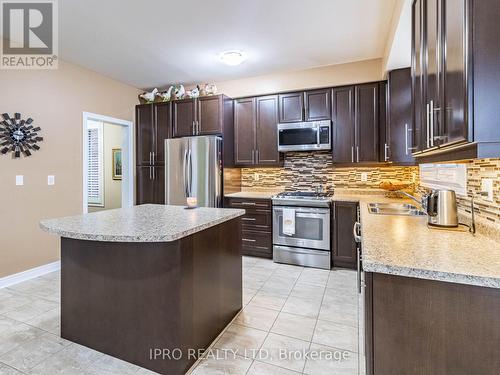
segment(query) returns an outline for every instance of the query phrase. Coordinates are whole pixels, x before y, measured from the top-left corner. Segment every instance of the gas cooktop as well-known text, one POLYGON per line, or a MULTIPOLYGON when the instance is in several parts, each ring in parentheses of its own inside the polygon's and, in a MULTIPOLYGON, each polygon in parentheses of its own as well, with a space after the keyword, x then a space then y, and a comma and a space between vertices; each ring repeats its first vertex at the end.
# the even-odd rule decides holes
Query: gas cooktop
POLYGON ((330 202, 330 198, 334 195, 330 192, 321 192, 299 191, 294 191, 292 192, 282 192, 273 197, 272 201, 274 205, 294 205, 298 206, 302 205, 307 206, 328 206, 330 202))

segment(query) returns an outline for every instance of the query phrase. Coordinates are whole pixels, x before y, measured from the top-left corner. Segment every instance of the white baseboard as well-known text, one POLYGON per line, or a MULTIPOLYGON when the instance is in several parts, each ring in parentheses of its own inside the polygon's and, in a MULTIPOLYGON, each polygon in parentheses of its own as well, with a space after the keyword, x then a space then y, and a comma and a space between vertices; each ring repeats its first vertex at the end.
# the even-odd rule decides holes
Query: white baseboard
POLYGON ((32 279, 43 275, 49 273, 56 271, 60 269, 61 265, 60 261, 54 262, 37 267, 24 271, 15 274, 0 278, 0 289, 32 279))

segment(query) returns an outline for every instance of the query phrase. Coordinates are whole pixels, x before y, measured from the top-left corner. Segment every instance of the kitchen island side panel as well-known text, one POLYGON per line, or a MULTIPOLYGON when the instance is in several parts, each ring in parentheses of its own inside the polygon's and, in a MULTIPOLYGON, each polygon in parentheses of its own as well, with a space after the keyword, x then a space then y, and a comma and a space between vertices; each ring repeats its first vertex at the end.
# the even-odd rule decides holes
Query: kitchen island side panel
POLYGON ((240 219, 234 219, 172 242, 146 243, 103 242, 61 238, 61 336, 71 341, 163 374, 184 374, 195 361, 195 357, 189 355, 188 349, 205 349, 212 342, 242 307, 241 293, 242 287, 241 245, 237 238, 240 231, 240 219), (176 360, 160 357, 151 360, 151 353, 153 349, 169 350, 180 349, 183 357, 176 360))

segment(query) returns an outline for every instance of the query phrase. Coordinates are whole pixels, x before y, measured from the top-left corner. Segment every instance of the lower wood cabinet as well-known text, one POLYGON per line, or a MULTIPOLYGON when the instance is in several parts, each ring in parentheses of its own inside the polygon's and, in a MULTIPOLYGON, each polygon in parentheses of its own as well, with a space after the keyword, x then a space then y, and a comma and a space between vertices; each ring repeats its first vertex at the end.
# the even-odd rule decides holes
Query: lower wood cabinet
POLYGON ((138 166, 136 170, 136 205, 145 204, 165 204, 165 195, 164 188, 165 184, 164 179, 164 166, 138 166))
POLYGON ((500 345, 500 289, 374 273, 367 273, 365 279, 366 285, 365 302, 366 322, 365 349, 369 375, 443 375, 447 374, 460 375, 495 375, 499 373, 500 359, 498 352, 500 345))
POLYGON ((357 220, 358 204, 357 202, 343 202, 337 201, 333 203, 332 212, 332 231, 333 235, 332 240, 332 263, 333 267, 338 267, 356 269, 357 265, 357 244, 354 239, 353 234, 353 229, 354 225, 357 220))
POLYGON ((268 258, 272 258, 272 208, 270 199, 225 198, 225 207, 242 209, 246 209, 246 214, 241 217, 242 229, 241 237, 242 245, 242 251, 243 255, 254 256, 268 258))

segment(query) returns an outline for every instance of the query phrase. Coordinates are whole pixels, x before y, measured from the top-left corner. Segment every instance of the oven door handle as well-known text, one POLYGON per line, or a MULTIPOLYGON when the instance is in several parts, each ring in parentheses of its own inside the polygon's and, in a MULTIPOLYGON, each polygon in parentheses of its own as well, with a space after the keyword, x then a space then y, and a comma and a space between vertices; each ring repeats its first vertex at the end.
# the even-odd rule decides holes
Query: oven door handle
MULTIPOLYGON (((308 210, 304 210, 298 209, 295 207, 290 207, 286 206, 288 207, 283 207, 285 208, 294 209, 296 213, 306 214, 311 215, 316 215, 314 216, 322 215, 329 216, 331 210, 327 209, 320 209, 312 208, 308 210)), ((282 212, 283 208, 273 207, 273 211, 278 212, 282 212)))

